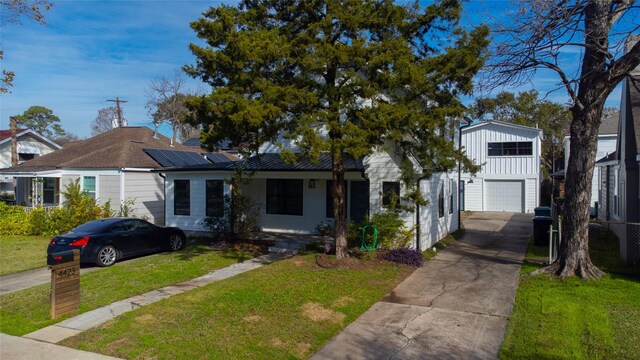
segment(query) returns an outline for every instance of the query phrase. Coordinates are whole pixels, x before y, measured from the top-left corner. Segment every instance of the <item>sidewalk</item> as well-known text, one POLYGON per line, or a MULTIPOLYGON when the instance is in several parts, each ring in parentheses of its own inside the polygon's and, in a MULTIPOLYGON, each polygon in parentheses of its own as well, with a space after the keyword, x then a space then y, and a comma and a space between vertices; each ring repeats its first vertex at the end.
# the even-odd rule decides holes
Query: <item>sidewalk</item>
POLYGON ((441 251, 436 257, 417 270, 400 284, 384 299, 377 303, 315 354, 312 359, 497 359, 517 290, 520 266, 525 254, 531 230, 531 214, 476 213, 465 221, 466 232, 462 239, 441 251))

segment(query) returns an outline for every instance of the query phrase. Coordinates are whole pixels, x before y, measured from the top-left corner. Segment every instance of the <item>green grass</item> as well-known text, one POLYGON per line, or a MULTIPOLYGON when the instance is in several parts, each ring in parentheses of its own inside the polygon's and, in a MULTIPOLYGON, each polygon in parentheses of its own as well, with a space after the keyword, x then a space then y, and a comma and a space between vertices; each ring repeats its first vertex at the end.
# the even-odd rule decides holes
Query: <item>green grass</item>
POLYGON ((345 270, 320 268, 315 263, 314 254, 309 254, 277 262, 252 271, 175 296, 122 315, 116 319, 64 341, 63 345, 124 358, 193 359, 266 359, 307 358, 404 279, 414 269, 392 263, 371 261, 367 268, 345 270))
POLYGON ((435 244, 432 248, 425 250, 422 254, 423 259, 426 261, 431 259, 437 255, 437 252, 443 249, 452 244, 457 240, 461 238, 464 233, 464 229, 459 229, 452 233, 453 234, 448 235, 435 244))
POLYGON ((0 276, 38 268, 46 267, 46 250, 50 238, 39 236, 0 236, 0 276))
MULTIPOLYGON (((163 253, 141 258, 125 263, 118 263, 109 268, 81 275, 81 313, 139 294, 203 275, 214 269, 220 268, 254 257, 248 252, 231 250, 222 252, 210 250, 206 245, 195 245, 174 253, 163 253)), ((20 336, 68 318, 68 316, 55 320, 49 319, 50 299, 50 285, 47 284, 0 296, 0 332, 20 336)))
MULTIPOLYGON (((638 327, 640 317, 640 282, 638 278, 609 275, 598 281, 587 281, 577 278, 562 279, 548 275, 527 276, 523 275, 520 280, 514 307, 500 353, 500 359, 640 359, 640 334, 638 327)), ((532 240, 527 253, 527 258, 545 256, 548 250, 546 246, 534 246, 532 240)), ((613 263, 606 258, 591 257, 595 264, 608 271, 607 265, 613 263)), ((521 273, 526 274, 542 266, 525 261, 522 266, 521 273)))

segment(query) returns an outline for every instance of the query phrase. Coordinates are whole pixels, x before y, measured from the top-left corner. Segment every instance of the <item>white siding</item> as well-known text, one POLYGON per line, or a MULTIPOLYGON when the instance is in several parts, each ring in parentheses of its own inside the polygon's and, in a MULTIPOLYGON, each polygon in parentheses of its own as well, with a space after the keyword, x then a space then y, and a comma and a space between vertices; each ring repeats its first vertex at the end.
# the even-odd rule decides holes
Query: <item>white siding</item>
POLYGON ((124 172, 125 179, 124 199, 122 200, 134 199, 135 203, 133 207, 136 216, 146 218, 151 222, 157 225, 164 225, 165 221, 164 216, 164 181, 158 173, 144 172, 128 172, 124 172))
MULTIPOLYGON (((366 171, 366 176, 369 180, 370 184, 370 214, 384 211, 382 202, 383 188, 382 190, 383 182, 400 182, 400 195, 404 194, 407 190, 401 180, 400 158, 391 151, 377 151, 363 161, 366 171)), ((414 213, 402 212, 401 217, 409 228, 415 224, 415 217, 414 213)))
MULTIPOLYGON (((596 161, 616 151, 617 143, 617 134, 606 134, 604 135, 599 135, 597 140, 596 161)), ((595 166, 592 181, 592 186, 590 206, 595 208, 595 204, 598 200, 598 180, 600 177, 600 172, 604 171, 604 167, 595 166)), ((564 144, 565 161, 564 165, 566 170, 568 164, 569 155, 570 149, 570 137, 565 137, 564 144)))
POLYGON ((108 201, 110 201, 111 209, 118 210, 120 206, 120 175, 99 175, 97 183, 99 184, 97 189, 99 196, 98 201, 100 204, 104 204, 108 201))
MULTIPOLYGON (((197 231, 209 231, 204 225, 204 220, 206 216, 206 180, 224 180, 228 177, 224 174, 188 173, 167 173, 166 178, 166 226, 178 227, 184 230, 197 231), (190 215, 174 215, 174 180, 190 180, 190 215)), ((224 188, 225 195, 230 195, 230 186, 225 181, 224 188)))
POLYGON ((524 212, 531 212, 539 205, 540 160, 541 146, 540 131, 536 129, 494 122, 481 125, 477 125, 463 130, 462 143, 468 157, 476 164, 482 165, 482 170, 472 177, 469 173, 461 175, 461 180, 465 181, 464 204, 464 210, 473 211, 488 211, 486 181, 522 181, 524 185, 523 194, 524 212), (526 142, 532 142, 532 156, 487 156, 489 142, 526 142))
POLYGON ((423 194, 429 201, 427 205, 420 208, 420 245, 422 252, 436 244, 439 240, 458 229, 458 217, 457 178, 456 174, 450 173, 438 173, 433 175, 430 179, 422 181, 420 187, 423 194), (438 190, 441 184, 443 185, 444 197, 444 216, 439 218, 438 207, 438 190), (454 195, 453 207, 450 212, 449 197, 451 191, 454 195), (452 179, 455 186, 450 187, 452 179))

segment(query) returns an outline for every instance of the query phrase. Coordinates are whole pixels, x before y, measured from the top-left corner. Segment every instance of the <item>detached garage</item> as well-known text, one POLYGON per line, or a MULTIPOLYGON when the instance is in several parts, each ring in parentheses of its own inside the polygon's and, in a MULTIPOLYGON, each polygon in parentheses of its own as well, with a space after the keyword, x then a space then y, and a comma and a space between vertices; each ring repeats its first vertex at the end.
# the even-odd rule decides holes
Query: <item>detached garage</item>
POLYGON ((462 145, 466 151, 468 157, 476 163, 482 165, 482 170, 475 175, 462 174, 460 186, 461 192, 461 209, 474 211, 532 212, 539 202, 540 164, 542 130, 498 121, 489 121, 462 128, 462 145))

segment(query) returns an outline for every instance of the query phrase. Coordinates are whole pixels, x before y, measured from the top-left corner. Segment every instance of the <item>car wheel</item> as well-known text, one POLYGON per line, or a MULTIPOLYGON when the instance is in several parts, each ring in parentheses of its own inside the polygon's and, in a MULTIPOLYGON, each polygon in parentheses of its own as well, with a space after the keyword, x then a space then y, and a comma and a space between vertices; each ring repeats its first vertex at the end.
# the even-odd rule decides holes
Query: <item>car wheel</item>
POLYGON ((101 248, 98 252, 96 261, 96 265, 101 267, 105 267, 113 265, 117 259, 117 251, 112 245, 108 245, 101 248))
POLYGON ((185 242, 184 236, 178 233, 174 233, 170 235, 169 240, 170 247, 171 251, 176 251, 180 250, 184 246, 185 242))

